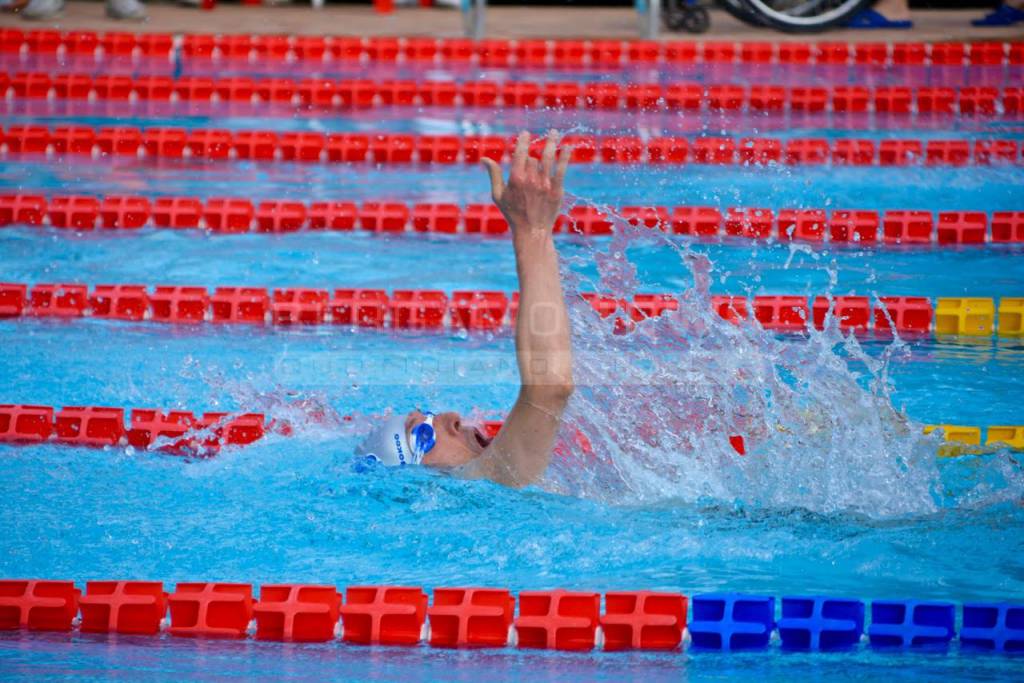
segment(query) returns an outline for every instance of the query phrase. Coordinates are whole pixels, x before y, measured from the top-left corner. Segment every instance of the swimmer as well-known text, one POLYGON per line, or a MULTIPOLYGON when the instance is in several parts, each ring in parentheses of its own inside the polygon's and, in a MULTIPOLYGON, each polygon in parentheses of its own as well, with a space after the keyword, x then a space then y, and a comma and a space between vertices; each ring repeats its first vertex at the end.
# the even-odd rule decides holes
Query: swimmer
POLYGON ((564 179, 572 149, 559 147, 560 135, 554 130, 549 132, 539 161, 529 156, 530 135, 524 131, 517 138, 507 183, 497 162, 486 158, 482 160, 490 178, 492 197, 510 226, 519 282, 520 299, 515 331, 516 356, 520 377, 520 392, 499 433, 492 440, 453 412, 436 413, 414 410, 385 419, 355 452, 390 466, 419 464, 456 471, 463 476, 489 479, 506 486, 521 487, 535 483, 547 470, 562 414, 574 390, 570 326, 559 274, 558 254, 551 234, 562 205, 564 179))

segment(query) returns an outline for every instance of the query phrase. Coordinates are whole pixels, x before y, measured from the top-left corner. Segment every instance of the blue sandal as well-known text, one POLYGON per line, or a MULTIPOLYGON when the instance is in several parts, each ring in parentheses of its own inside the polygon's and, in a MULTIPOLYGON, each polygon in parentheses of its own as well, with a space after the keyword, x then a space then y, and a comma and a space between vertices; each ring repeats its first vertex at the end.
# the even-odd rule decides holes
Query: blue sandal
POLYGON ((992 27, 1009 26, 1019 22, 1024 21, 1024 10, 1018 9, 1002 3, 998 8, 986 15, 980 19, 972 20, 971 25, 979 27, 992 27))
POLYGON ((846 28, 865 29, 910 29, 914 26, 912 20, 890 20, 880 13, 873 9, 866 9, 853 17, 846 25, 846 28))

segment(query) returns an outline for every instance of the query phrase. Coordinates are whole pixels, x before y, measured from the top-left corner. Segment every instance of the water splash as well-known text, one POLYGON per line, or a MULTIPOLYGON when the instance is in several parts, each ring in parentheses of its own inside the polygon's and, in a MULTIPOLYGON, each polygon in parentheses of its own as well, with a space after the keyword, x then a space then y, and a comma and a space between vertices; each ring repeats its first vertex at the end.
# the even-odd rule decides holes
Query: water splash
POLYGON ((820 513, 851 512, 878 518, 931 513, 943 507, 1019 499, 1024 491, 1024 478, 1016 464, 1002 456, 976 468, 971 483, 944 470, 935 457, 936 439, 892 405, 889 361, 908 350, 897 338, 877 360, 867 355, 853 336, 845 337, 831 316, 823 331, 811 330, 804 339, 784 339, 753 324, 735 325, 724 320, 711 308, 710 291, 714 266, 706 257, 654 231, 634 227, 617 218, 615 235, 604 249, 596 245, 586 257, 598 265, 599 281, 588 283, 574 273, 568 261, 563 269, 573 326, 577 393, 565 414, 562 442, 590 442, 553 462, 545 486, 553 491, 622 505, 669 500, 750 508, 801 508, 820 513), (637 270, 625 252, 637 238, 660 240, 678 250, 681 268, 689 271, 695 284, 682 294, 678 311, 633 323, 617 315, 602 319, 577 294, 597 290, 629 300, 639 289, 637 270), (741 437, 747 454, 738 453, 735 437, 741 437))
MULTIPOLYGON (((611 240, 580 239, 562 265, 574 333, 577 391, 566 416, 561 445, 541 487, 556 493, 618 505, 696 504, 745 510, 807 510, 818 514, 853 513, 878 518, 914 516, 953 507, 985 507, 1022 498, 1024 479, 1019 464, 1007 453, 944 464, 935 458, 939 437, 921 435, 921 428, 893 405, 889 368, 892 360, 909 354, 910 348, 897 338, 876 358, 865 352, 856 338, 844 336, 833 321, 801 338, 781 338, 752 324, 736 326, 721 319, 710 305, 711 288, 723 275, 706 256, 659 231, 637 228, 618 218, 611 240), (653 245, 678 254, 679 282, 693 282, 681 295, 679 311, 633 324, 615 317, 600 319, 578 294, 597 291, 625 300, 646 288, 629 250, 653 245), (741 439, 745 455, 738 454, 734 439, 741 439)), ((352 410, 375 414, 379 405, 347 403, 336 411, 337 388, 311 392, 280 384, 280 378, 263 372, 237 377, 234 370, 203 366, 200 373, 211 390, 207 406, 217 408, 217 397, 226 392, 230 405, 258 411, 289 425, 303 444, 337 445, 346 457, 370 423, 352 410)), ((397 386, 442 408, 466 384, 455 384, 441 372, 424 370, 411 379, 394 380, 397 386)), ((494 338, 464 334, 445 353, 469 357, 481 349, 494 349, 494 338)), ((395 391, 364 392, 364 376, 349 376, 346 392, 377 401, 393 396, 395 391)), ((837 268, 822 255, 820 261, 835 288, 837 268)), ((469 418, 501 417, 487 410, 469 418)), ((613 216, 610 206, 596 207, 613 216)))

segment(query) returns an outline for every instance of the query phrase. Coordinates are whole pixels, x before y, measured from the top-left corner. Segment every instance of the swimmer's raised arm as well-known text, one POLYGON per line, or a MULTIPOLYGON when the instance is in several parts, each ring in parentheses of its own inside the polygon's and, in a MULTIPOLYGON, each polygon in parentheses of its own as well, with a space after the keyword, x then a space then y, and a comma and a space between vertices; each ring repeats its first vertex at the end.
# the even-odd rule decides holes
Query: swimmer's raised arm
POLYGON ((458 471, 468 476, 487 478, 509 486, 527 486, 541 477, 547 468, 563 411, 574 389, 569 320, 560 281, 558 256, 551 234, 561 208, 564 179, 571 151, 564 148, 558 153, 559 133, 550 131, 539 162, 529 156, 529 135, 525 131, 518 136, 507 184, 497 163, 487 159, 483 161, 490 175, 492 195, 511 227, 520 293, 515 339, 520 381, 520 392, 498 435, 491 441, 478 429, 464 423, 456 412, 413 411, 382 416, 354 453, 359 457, 389 466, 422 465, 458 471))
POLYGON ((574 389, 570 325, 560 279, 557 252, 551 233, 562 206, 563 182, 571 153, 569 148, 558 149, 560 135, 552 129, 547 137, 540 162, 529 156, 529 134, 524 131, 518 136, 507 183, 503 180, 501 167, 491 159, 482 159, 490 175, 493 200, 510 224, 519 282, 520 298, 515 333, 515 342, 521 385, 518 397, 500 432, 481 455, 467 466, 468 474, 488 478, 507 485, 520 487, 536 482, 547 468, 562 414, 574 389))

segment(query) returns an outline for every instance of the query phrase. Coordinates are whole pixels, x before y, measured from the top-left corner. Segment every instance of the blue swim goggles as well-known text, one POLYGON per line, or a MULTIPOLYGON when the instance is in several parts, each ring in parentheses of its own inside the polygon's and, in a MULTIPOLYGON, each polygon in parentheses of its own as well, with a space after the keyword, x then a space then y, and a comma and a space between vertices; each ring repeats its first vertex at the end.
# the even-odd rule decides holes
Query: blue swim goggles
POLYGON ((432 412, 426 411, 422 411, 426 418, 423 422, 413 427, 410 433, 410 447, 417 463, 422 461, 423 457, 433 449, 436 444, 436 434, 434 429, 433 422, 435 416, 432 412))

